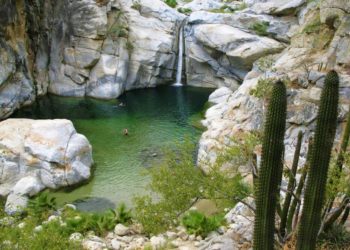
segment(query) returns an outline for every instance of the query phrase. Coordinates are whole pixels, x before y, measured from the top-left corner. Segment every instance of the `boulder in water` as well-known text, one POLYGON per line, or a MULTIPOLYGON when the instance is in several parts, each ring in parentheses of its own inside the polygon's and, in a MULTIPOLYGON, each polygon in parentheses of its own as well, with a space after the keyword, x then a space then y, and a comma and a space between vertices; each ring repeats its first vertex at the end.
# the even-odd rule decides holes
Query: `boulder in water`
POLYGON ((0 195, 8 198, 7 199, 5 211, 10 214, 20 211, 27 204, 28 198, 35 195, 46 188, 56 189, 77 184, 90 178, 90 169, 93 163, 92 156, 92 149, 90 144, 86 137, 77 133, 71 121, 61 119, 53 120, 9 119, 0 123, 0 195))

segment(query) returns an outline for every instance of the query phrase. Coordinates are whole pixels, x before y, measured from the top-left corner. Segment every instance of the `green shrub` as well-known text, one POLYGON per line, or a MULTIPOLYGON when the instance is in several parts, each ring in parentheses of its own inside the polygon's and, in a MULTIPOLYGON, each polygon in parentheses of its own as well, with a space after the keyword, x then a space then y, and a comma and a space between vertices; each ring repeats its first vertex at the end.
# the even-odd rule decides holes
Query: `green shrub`
POLYGON ((33 216, 22 219, 25 224, 24 228, 19 228, 16 224, 13 226, 0 228, 0 249, 5 250, 11 250, 15 249, 20 250, 39 250, 43 249, 58 250, 63 250, 70 249, 79 250, 83 248, 79 242, 75 242, 69 241, 69 232, 65 228, 60 226, 58 222, 51 222, 43 226, 43 230, 36 232, 34 230, 37 224, 37 220, 33 216))
POLYGON ((207 217, 203 214, 197 211, 192 210, 187 213, 182 219, 182 223, 183 225, 186 229, 189 234, 193 234, 203 236, 201 237, 206 237, 209 233, 218 229, 224 222, 224 216, 220 215, 218 215, 207 217))
POLYGON ((267 36, 268 34, 267 30, 269 26, 269 22, 263 21, 259 22, 257 22, 253 24, 249 27, 249 29, 254 31, 257 35, 263 36, 267 36))
POLYGON ((224 5, 219 8, 217 9, 211 9, 210 12, 217 13, 233 13, 237 10, 227 5, 224 5))
POLYGON ((181 7, 177 9, 178 11, 179 12, 184 14, 188 14, 192 13, 192 9, 188 8, 183 8, 181 7))
MULTIPOLYGON (((248 7, 247 6, 245 3, 241 3, 239 6, 235 7, 235 8, 225 4, 219 8, 215 9, 208 10, 211 12, 216 13, 233 13, 237 11, 240 11, 248 7)), ((227 0, 226 2, 228 2, 227 0)))
POLYGON ((169 6, 173 8, 175 8, 177 5, 177 1, 175 0, 165 0, 165 3, 169 6))
POLYGON ((216 203, 217 207, 222 212, 224 208, 234 206, 238 200, 242 199, 252 192, 247 185, 242 183, 242 178, 239 174, 232 177, 227 171, 221 171, 220 166, 216 165, 212 166, 209 174, 205 175, 195 164, 194 156, 195 148, 193 144, 189 143, 185 143, 175 150, 166 152, 165 155, 165 160, 160 166, 156 166, 149 170, 151 179, 149 188, 153 195, 140 196, 135 198, 135 217, 143 226, 145 233, 152 234, 156 234, 178 225, 178 220, 179 216, 186 212, 189 208, 193 206, 194 201, 202 199, 208 199, 216 203))
POLYGON ((264 99, 270 96, 272 90, 273 84, 273 80, 268 78, 260 78, 258 81, 257 86, 254 88, 250 90, 250 95, 255 96, 255 97, 260 99, 264 99))

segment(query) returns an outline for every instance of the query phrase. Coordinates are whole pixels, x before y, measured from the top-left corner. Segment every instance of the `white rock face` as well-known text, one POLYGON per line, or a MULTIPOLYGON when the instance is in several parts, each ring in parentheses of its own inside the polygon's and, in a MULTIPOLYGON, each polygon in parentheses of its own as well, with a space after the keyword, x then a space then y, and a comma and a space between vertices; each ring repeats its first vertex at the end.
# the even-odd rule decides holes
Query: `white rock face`
POLYGON ((294 14, 297 10, 299 8, 307 1, 303 0, 270 0, 272 1, 268 1, 260 2, 262 1, 257 2, 251 7, 253 11, 254 11, 260 14, 260 13, 276 15, 283 15, 294 14))
MULTIPOLYGON (((291 44, 280 53, 268 58, 263 58, 262 62, 268 62, 269 66, 264 70, 256 61, 252 70, 245 77, 243 82, 237 90, 230 95, 218 101, 216 105, 207 110, 206 118, 202 123, 209 129, 201 135, 198 158, 203 170, 208 171, 208 165, 214 163, 217 157, 227 146, 231 145, 232 139, 245 132, 262 128, 265 106, 263 98, 258 99, 250 93, 257 85, 260 79, 270 78, 271 83, 277 79, 286 78, 295 85, 288 86, 288 99, 287 128, 285 136, 285 159, 287 164, 291 164, 294 152, 296 138, 299 131, 304 132, 304 138, 301 165, 303 163, 307 148, 308 138, 315 128, 315 120, 318 108, 318 103, 323 86, 324 76, 328 70, 319 71, 318 66, 327 63, 336 69, 340 78, 340 90, 341 100, 339 111, 338 120, 343 121, 348 108, 346 103, 350 96, 349 74, 344 67, 350 62, 347 48, 350 38, 347 34, 350 29, 349 14, 342 12, 343 18, 334 20, 335 30, 334 36, 329 36, 318 32, 310 34, 301 32, 309 23, 302 23, 291 40, 291 44), (309 65, 308 73, 305 72, 305 65, 309 65), (315 46, 320 50, 315 52, 315 46), (324 43, 329 43, 329 46, 324 43)), ((206 45, 222 51, 233 51, 230 47, 220 46, 219 41, 234 41, 234 38, 225 38, 214 41, 210 35, 206 36, 199 33, 206 45)), ((313 4, 311 3, 302 10, 304 21, 311 20, 316 17, 323 14, 327 16, 330 12, 312 9, 313 4)), ((341 122, 338 127, 337 138, 339 138, 342 128, 341 122)), ((324 17, 325 21, 330 22, 329 17, 324 17)), ((331 8, 329 3, 324 8, 331 8)), ((326 29, 331 23, 322 27, 326 29)), ((270 0, 265 4, 271 4, 270 0)), ((245 48, 245 42, 241 48, 245 48)), ((241 36, 244 38, 249 36, 241 36)))
POLYGON ((294 15, 288 16, 282 16, 288 13, 283 11, 277 16, 272 15, 272 12, 262 12, 253 8, 257 4, 269 4, 270 1, 251 1, 247 6, 251 7, 241 10, 242 2, 234 2, 230 3, 230 7, 237 10, 232 13, 213 13, 208 11, 216 8, 220 5, 219 1, 203 1, 202 8, 195 0, 189 4, 183 5, 184 8, 193 5, 192 13, 190 14, 185 31, 186 49, 186 66, 187 82, 189 85, 206 87, 227 87, 233 90, 237 88, 247 74, 252 68, 253 62, 266 55, 281 52, 285 47, 285 42, 289 42, 291 37, 294 33, 294 29, 298 24, 297 19, 294 15), (258 35, 253 27, 264 22, 266 25, 266 33, 269 37, 258 35))
POLYGON ((34 195, 46 188, 50 188, 55 189, 76 184, 90 178, 90 168, 93 162, 91 146, 85 136, 77 133, 70 121, 66 120, 40 120, 18 119, 9 119, 0 123, 0 185, 0 196, 8 196, 6 204, 6 212, 11 213, 15 212, 25 206, 29 197, 34 195))
POLYGON ((35 5, 24 0, 20 0, 25 10, 30 9, 33 25, 18 32, 22 23, 27 23, 26 15, 21 13, 16 4, 9 2, 4 6, 6 13, 1 21, 1 34, 7 28, 12 31, 7 39, 1 36, 0 62, 2 66, 0 70, 0 118, 8 117, 13 111, 21 106, 32 103, 38 95, 44 95, 48 92, 59 95, 80 97, 87 96, 104 99, 114 99, 127 90, 138 88, 151 87, 161 84, 170 83, 175 75, 178 45, 178 29, 185 16, 167 5, 162 0, 139 0, 138 5, 132 0, 108 0, 104 1, 84 0, 74 1, 64 0, 59 2, 51 0, 35 5), (33 42, 30 46, 25 46, 27 40, 30 35, 33 42), (31 36, 36 33, 40 38, 31 36))
POLYGON ((251 68, 254 61, 261 57, 266 56, 264 55, 280 52, 283 48, 282 44, 274 40, 269 38, 256 36, 233 27, 227 25, 217 24, 208 24, 204 25, 199 25, 195 31, 194 35, 197 40, 204 45, 219 51, 224 52, 233 65, 238 68, 251 68))
POLYGON ((226 87, 221 87, 214 91, 209 97, 208 101, 214 104, 216 104, 227 101, 228 97, 234 92, 232 90, 226 87))

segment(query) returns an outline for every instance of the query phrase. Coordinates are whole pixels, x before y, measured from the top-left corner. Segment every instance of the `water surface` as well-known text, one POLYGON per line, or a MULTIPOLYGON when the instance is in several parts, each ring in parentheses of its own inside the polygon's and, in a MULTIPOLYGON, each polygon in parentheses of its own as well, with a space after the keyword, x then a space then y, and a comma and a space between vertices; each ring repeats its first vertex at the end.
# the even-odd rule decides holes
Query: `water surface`
POLYGON ((110 101, 104 101, 86 98, 73 98, 59 97, 50 95, 39 100, 34 105, 19 110, 13 117, 40 119, 47 119, 64 118, 72 120, 77 131, 85 135, 93 146, 93 156, 95 163, 93 177, 90 182, 71 191, 63 190, 49 194, 56 197, 59 204, 76 202, 81 210, 102 210, 116 205, 122 201, 131 206, 133 195, 145 193, 145 187, 148 182, 148 177, 143 174, 145 168, 150 167, 162 159, 162 150, 171 147, 187 138, 198 141, 201 132, 190 124, 194 119, 198 119, 200 113, 212 90, 208 89, 188 87, 176 87, 166 86, 153 89, 145 89, 128 92, 116 100, 110 101), (128 136, 123 135, 123 131, 126 127, 129 132, 128 136))

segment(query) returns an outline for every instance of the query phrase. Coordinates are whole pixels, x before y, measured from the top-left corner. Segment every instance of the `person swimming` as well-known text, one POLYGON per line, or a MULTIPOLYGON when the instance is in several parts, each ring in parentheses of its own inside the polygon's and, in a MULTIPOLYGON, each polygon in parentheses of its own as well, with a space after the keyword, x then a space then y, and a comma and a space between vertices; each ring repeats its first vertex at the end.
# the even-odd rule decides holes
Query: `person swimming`
POLYGON ((126 127, 123 131, 123 133, 126 137, 129 133, 127 128, 126 127))

